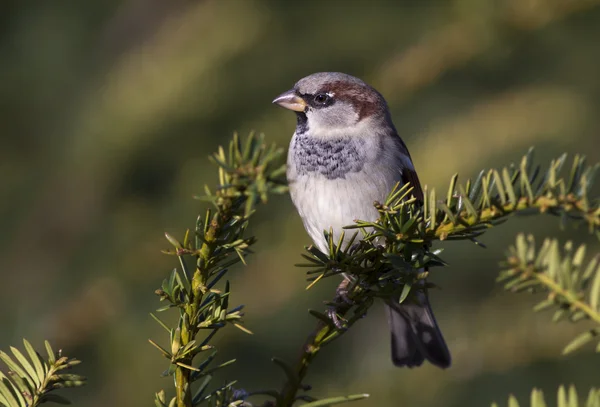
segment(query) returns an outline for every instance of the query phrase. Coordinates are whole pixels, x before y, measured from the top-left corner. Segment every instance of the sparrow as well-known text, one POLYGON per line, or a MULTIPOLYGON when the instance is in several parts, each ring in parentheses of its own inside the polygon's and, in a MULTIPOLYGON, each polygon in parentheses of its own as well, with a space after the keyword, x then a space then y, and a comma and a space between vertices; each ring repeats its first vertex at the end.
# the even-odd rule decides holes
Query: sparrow
MULTIPOLYGON (((417 200, 423 201, 423 192, 408 150, 394 126, 386 101, 379 92, 358 78, 343 73, 321 72, 300 79, 293 88, 275 98, 273 103, 296 113, 297 123, 289 148, 287 160, 287 176, 292 200, 311 239, 322 252, 329 253, 324 231, 334 230, 334 241, 338 240, 344 226, 353 224, 355 220, 376 221, 379 215, 373 204, 374 201, 383 202, 396 184, 402 185, 408 182, 414 188, 412 193, 417 200)), ((451 364, 450 354, 432 311, 426 291, 419 291, 414 301, 400 304, 397 299, 387 300, 385 305, 391 332, 392 360, 395 366, 419 367, 426 360, 439 367, 446 368, 451 364)))

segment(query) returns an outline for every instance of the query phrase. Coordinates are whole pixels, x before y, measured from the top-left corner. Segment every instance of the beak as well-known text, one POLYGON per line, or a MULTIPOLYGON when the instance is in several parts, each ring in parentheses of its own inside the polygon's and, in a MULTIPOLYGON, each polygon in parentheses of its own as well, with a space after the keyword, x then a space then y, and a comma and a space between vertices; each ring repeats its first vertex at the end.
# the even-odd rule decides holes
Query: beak
POLYGON ((300 112, 304 112, 307 106, 306 102, 299 96, 298 96, 294 90, 290 90, 283 93, 274 99, 272 103, 276 104, 282 107, 293 111, 300 112))

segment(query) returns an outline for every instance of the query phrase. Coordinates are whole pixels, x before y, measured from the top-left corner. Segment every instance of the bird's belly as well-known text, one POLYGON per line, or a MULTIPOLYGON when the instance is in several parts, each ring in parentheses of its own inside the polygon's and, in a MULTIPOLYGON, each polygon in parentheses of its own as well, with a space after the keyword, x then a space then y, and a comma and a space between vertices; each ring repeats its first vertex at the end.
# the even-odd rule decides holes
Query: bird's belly
MULTIPOLYGON (((304 175, 297 177, 290 185, 291 197, 303 221, 305 227, 313 241, 321 251, 327 252, 327 245, 323 232, 333 228, 335 242, 339 239, 343 227, 353 224, 355 220, 375 221, 378 217, 378 213, 373 205, 374 201, 384 201, 391 190, 396 180, 378 176, 374 177, 362 172, 357 173, 348 173, 344 178, 328 179, 322 176, 304 175)), ((346 231, 346 242, 351 237, 354 231, 346 231)))

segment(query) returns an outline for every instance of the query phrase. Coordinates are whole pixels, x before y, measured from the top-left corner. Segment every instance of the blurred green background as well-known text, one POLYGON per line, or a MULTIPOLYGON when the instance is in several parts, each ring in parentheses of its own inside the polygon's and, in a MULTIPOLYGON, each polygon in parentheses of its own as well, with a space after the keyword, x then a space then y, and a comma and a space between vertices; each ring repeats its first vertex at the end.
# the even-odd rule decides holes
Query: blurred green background
MULTIPOLYGON (((517 161, 530 145, 537 145, 537 158, 544 162, 563 151, 586 153, 592 162, 600 160, 600 45, 600 6, 593 0, 329 1, 208 1, 176 0, 41 1, 3 0, 0 15, 0 270, 2 277, 0 350, 19 343, 24 335, 40 348, 44 338, 85 362, 79 370, 90 378, 89 386, 66 393, 78 406, 147 406, 159 388, 171 389, 171 380, 158 377, 168 364, 147 342, 148 337, 166 345, 164 332, 147 314, 159 305, 153 292, 176 263, 159 251, 168 247, 163 231, 181 237, 203 207, 191 198, 217 174, 206 157, 235 132, 263 131, 269 140, 287 146, 295 125, 294 115, 270 104, 272 98, 309 73, 326 70, 341 71, 361 77, 381 91, 390 104, 396 126, 409 147, 423 184, 444 188, 454 171, 471 178, 481 169, 517 161)), ((517 218, 483 237, 487 251, 466 243, 445 244, 450 267, 433 271, 433 280, 443 288, 431 293, 433 305, 454 357, 453 368, 443 371, 428 365, 414 370, 394 368, 389 359, 389 336, 383 311, 379 305, 347 335, 319 356, 308 378, 316 396, 366 392, 372 397, 354 406, 484 406, 513 392, 523 400, 535 385, 553 394, 560 383, 576 383, 584 393, 597 382, 597 360, 588 348, 569 358, 559 357, 561 348, 586 325, 551 324, 549 314, 533 315, 531 295, 506 295, 494 282, 503 253, 519 231, 590 243, 596 253, 599 247, 582 229, 559 231, 557 218, 517 218)), ((326 282, 306 293, 304 271, 293 266, 308 239, 288 196, 276 197, 256 217, 251 231, 260 238, 248 266, 232 271, 233 302, 247 305, 246 324, 255 334, 251 337, 231 327, 216 339, 221 359, 238 358, 226 375, 248 390, 280 386, 284 376, 268 359, 274 355, 292 362, 315 321, 305 312, 331 296, 335 281, 326 282)))

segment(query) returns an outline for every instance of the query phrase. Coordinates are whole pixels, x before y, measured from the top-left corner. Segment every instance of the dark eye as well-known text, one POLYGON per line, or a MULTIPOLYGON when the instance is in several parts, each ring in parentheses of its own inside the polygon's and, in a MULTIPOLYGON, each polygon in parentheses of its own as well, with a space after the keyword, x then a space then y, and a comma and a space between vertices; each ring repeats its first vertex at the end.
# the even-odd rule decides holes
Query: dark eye
POLYGON ((323 105, 327 104, 330 100, 331 98, 328 94, 324 93, 319 93, 314 96, 314 100, 316 104, 323 105))

